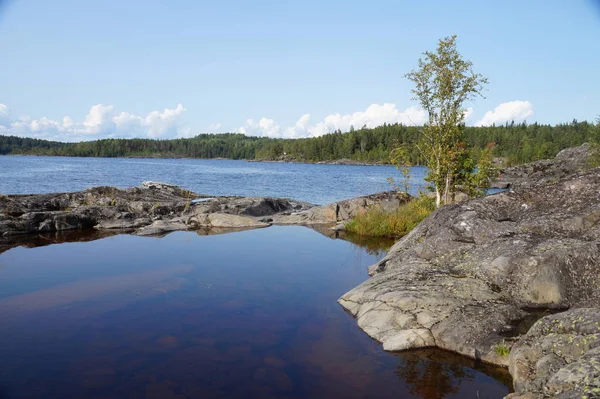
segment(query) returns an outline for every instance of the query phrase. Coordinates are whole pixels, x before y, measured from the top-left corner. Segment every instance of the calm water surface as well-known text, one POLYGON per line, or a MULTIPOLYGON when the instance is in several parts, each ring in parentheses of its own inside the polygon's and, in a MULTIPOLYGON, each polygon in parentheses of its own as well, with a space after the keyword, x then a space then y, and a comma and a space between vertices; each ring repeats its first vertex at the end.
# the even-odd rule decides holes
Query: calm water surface
POLYGON ((0 398, 433 398, 500 398, 508 392, 504 373, 476 366, 474 362, 439 351, 410 352, 397 355, 386 353, 357 327, 356 322, 336 304, 337 297, 367 278, 366 267, 384 255, 374 247, 369 250, 344 240, 334 240, 307 227, 277 227, 218 235, 202 236, 192 232, 177 232, 161 238, 120 235, 89 242, 75 242, 31 248, 15 247, 0 254, 0 398))
MULTIPOLYGON (((273 163, 221 160, 96 158, 13 156, 0 156, 0 194, 20 194, 77 191, 95 186, 108 185, 124 188, 138 185, 145 180, 160 181, 178 185, 199 193, 211 195, 274 196, 306 201, 317 204, 322 204, 391 189, 386 179, 391 176, 399 179, 400 173, 392 166, 362 166, 273 163)), ((422 186, 424 169, 416 166, 412 171, 412 191, 416 192, 422 186)))

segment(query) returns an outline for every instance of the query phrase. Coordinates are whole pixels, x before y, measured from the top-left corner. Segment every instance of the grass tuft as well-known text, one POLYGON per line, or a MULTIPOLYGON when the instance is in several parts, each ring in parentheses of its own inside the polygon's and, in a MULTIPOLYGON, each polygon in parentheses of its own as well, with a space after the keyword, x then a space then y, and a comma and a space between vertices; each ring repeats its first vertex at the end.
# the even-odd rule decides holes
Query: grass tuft
POLYGON ((506 344, 505 340, 503 339, 501 343, 499 343, 492 345, 492 348, 498 355, 503 356, 507 356, 510 354, 510 350, 511 350, 510 346, 506 344))
POLYGON ((361 236, 384 237, 397 238, 405 235, 415 227, 435 209, 435 204, 433 199, 423 195, 415 198, 403 205, 395 211, 391 212, 387 212, 380 207, 376 207, 371 209, 364 214, 357 216, 345 225, 346 230, 361 236))

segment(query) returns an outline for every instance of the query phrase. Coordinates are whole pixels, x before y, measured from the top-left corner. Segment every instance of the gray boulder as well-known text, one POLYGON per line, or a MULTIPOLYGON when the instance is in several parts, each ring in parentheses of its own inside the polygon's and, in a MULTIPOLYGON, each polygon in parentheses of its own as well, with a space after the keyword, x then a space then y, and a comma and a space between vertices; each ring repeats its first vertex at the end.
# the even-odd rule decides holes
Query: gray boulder
POLYGON ((589 169, 591 157, 595 155, 596 149, 591 145, 586 143, 578 147, 568 148, 560 151, 554 159, 541 160, 508 168, 501 170, 500 176, 497 181, 491 183, 491 188, 505 189, 509 187, 530 187, 541 184, 550 184, 575 173, 578 173, 589 169))
POLYGON ((507 397, 512 399, 573 398, 600 398, 600 308, 579 308, 559 314, 543 317, 514 345, 510 355, 509 369, 513 377, 515 392, 507 397))
POLYGON ((371 208, 377 206, 391 212, 397 209, 403 204, 410 200, 410 195, 402 192, 388 191, 336 202, 321 206, 316 206, 306 210, 297 211, 291 214, 281 215, 274 219, 274 223, 281 224, 331 224, 347 221, 358 215, 366 213, 371 208))
POLYGON ((244 216, 221 213, 211 213, 209 214, 202 214, 191 217, 187 219, 187 225, 196 228, 200 227, 207 228, 249 228, 268 227, 270 224, 262 222, 254 218, 244 216))

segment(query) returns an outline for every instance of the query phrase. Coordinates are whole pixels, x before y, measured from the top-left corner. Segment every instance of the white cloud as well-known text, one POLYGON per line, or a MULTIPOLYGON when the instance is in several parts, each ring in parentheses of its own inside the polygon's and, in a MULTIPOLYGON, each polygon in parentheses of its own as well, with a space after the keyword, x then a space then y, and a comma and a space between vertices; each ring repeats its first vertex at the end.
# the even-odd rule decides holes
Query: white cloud
POLYGON ((387 123, 401 123, 409 125, 417 125, 426 122, 426 112, 417 107, 410 107, 402 111, 397 108, 395 104, 386 103, 382 105, 376 104, 371 105, 364 111, 360 111, 350 114, 330 114, 321 121, 310 125, 310 114, 303 114, 295 125, 283 128, 272 119, 263 117, 257 122, 249 118, 244 125, 236 130, 242 133, 249 135, 292 138, 301 137, 315 137, 338 130, 346 132, 352 127, 358 129, 364 126, 371 128, 387 123))
POLYGON ((221 127, 221 123, 217 123, 209 125, 208 130, 210 132, 219 132, 221 127))
POLYGON ((144 121, 144 126, 148 128, 148 136, 155 138, 166 136, 174 136, 177 134, 178 122, 180 117, 186 110, 181 103, 174 109, 164 109, 162 113, 158 111, 153 111, 147 115, 144 121))
MULTIPOLYGON (((145 117, 126 112, 117 112, 113 106, 100 104, 92 106, 82 122, 77 122, 67 115, 60 122, 46 118, 34 119, 26 116, 12 117, 9 107, 0 103, 0 134, 22 136, 63 141, 77 141, 113 137, 125 138, 136 137, 165 138, 185 138, 198 134, 182 124, 181 119, 186 110, 180 103, 175 108, 149 112, 145 117)), ((338 130, 346 133, 352 126, 357 130, 364 126, 371 128, 385 124, 401 123, 408 125, 421 125, 427 121, 427 113, 422 109, 413 105, 401 111, 395 104, 386 103, 369 105, 365 110, 347 114, 331 114, 319 121, 311 123, 311 115, 307 113, 302 115, 294 125, 283 126, 274 120, 266 117, 246 120, 243 126, 233 130, 247 135, 256 136, 291 138, 316 137, 338 130)), ((487 125, 515 120, 520 121, 533 114, 533 105, 527 101, 512 101, 501 104, 487 113, 475 123, 476 126, 487 125)), ((223 125, 219 123, 208 126, 208 132, 220 132, 223 125)), ((468 107, 465 111, 465 121, 470 124, 474 109, 468 107)))
POLYGON ((469 121, 473 113, 473 109, 474 108, 470 107, 466 109, 464 113, 464 121, 467 122, 469 121))
POLYGON ((278 137, 283 137, 282 130, 279 124, 278 124, 272 119, 267 118, 263 117, 257 123, 252 119, 248 119, 243 126, 238 129, 239 132, 246 135, 255 136, 278 137))
POLYGON ((186 110, 180 103, 173 109, 165 109, 161 111, 153 111, 145 116, 140 116, 125 112, 117 112, 112 105, 97 104, 92 106, 82 122, 76 122, 69 116, 63 117, 62 121, 56 121, 44 117, 34 120, 26 116, 16 118, 12 117, 10 111, 6 105, 0 103, 0 134, 22 136, 64 141, 74 141, 87 140, 111 137, 136 137, 169 138, 184 135, 189 135, 189 129, 182 128, 180 119, 186 110))
POLYGON ((506 102, 499 105, 493 110, 486 112, 482 119, 475 124, 477 126, 488 126, 494 124, 500 124, 512 121, 519 122, 534 114, 533 105, 528 101, 522 101, 516 100, 514 101, 506 102))
POLYGON ((92 106, 87 114, 83 123, 83 129, 80 129, 79 133, 92 135, 99 134, 109 134, 115 130, 117 124, 113 121, 114 111, 114 107, 110 105, 97 104, 92 106))

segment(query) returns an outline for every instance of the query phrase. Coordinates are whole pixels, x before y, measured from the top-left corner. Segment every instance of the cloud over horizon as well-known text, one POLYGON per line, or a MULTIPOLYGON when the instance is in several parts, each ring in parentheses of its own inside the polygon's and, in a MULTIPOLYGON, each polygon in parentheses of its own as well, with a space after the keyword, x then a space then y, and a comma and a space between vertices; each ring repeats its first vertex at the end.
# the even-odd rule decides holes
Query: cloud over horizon
POLYGON ((321 121, 314 124, 310 123, 311 115, 307 113, 301 116, 293 126, 283 127, 272 119, 264 117, 256 121, 248 119, 243 126, 239 127, 236 131, 247 135, 290 138, 309 137, 317 137, 338 130, 345 132, 349 131, 351 127, 358 129, 364 126, 371 128, 386 124, 400 123, 411 125, 418 125, 426 122, 426 115, 425 111, 416 106, 412 106, 402 111, 397 108, 396 104, 384 103, 383 105, 375 104, 370 105, 366 110, 343 115, 338 113, 328 115, 321 121))
MULTIPOLYGON (((52 120, 47 118, 33 119, 27 116, 13 117, 8 107, 0 103, 0 134, 63 141, 82 141, 106 138, 166 138, 191 137, 200 133, 183 126, 181 119, 186 110, 182 104, 178 104, 175 108, 149 112, 145 117, 126 112, 118 112, 113 105, 96 104, 92 106, 81 122, 76 122, 67 115, 60 121, 52 120)), ((317 137, 338 130, 346 132, 353 127, 358 129, 364 126, 372 128, 385 124, 401 123, 407 125, 421 125, 427 121, 427 113, 415 105, 402 110, 392 103, 383 104, 372 104, 363 111, 345 114, 336 113, 328 115, 319 121, 312 122, 310 113, 305 113, 292 126, 285 126, 270 118, 247 119, 243 125, 230 131, 256 136, 279 138, 292 138, 317 137)), ((485 126, 507 122, 514 120, 519 122, 533 114, 533 105, 528 101, 510 101, 498 105, 493 110, 487 111, 481 119, 474 123, 475 126, 485 126)), ((219 122, 208 126, 209 132, 221 132, 222 126, 219 122)), ((465 112, 465 121, 470 124, 474 109, 468 108, 465 112)))
POLYGON ((27 116, 13 117, 8 107, 0 103, 0 134, 64 141, 80 141, 107 138, 131 138, 135 137, 156 138, 171 138, 186 134, 187 130, 182 128, 180 119, 186 110, 181 103, 172 109, 166 108, 161 111, 152 111, 145 116, 141 116, 125 112, 117 112, 112 105, 97 104, 92 106, 82 122, 74 122, 72 118, 68 116, 63 117, 62 121, 56 121, 43 117, 39 119, 33 119, 27 116))
POLYGON ((492 110, 485 113, 482 119, 475 123, 475 126, 489 126, 495 124, 501 124, 512 121, 521 122, 534 113, 533 106, 529 101, 521 101, 517 100, 515 101, 506 102, 499 105, 492 110))

